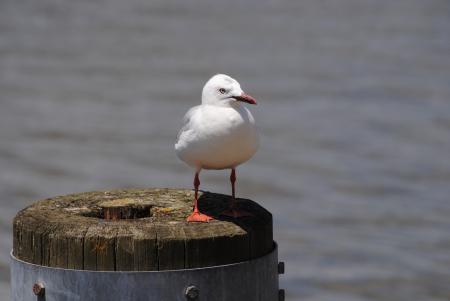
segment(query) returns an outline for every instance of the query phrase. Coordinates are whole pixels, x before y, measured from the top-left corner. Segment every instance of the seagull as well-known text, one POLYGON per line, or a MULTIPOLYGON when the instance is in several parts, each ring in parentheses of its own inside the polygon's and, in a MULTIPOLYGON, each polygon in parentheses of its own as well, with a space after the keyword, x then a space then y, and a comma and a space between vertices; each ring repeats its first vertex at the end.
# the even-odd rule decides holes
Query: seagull
POLYGON ((202 90, 202 104, 192 108, 185 114, 183 122, 184 124, 178 135, 175 145, 176 156, 195 170, 194 185, 195 192, 194 207, 192 214, 187 218, 187 222, 207 222, 213 219, 212 217, 200 212, 198 208, 198 190, 200 185, 199 174, 202 169, 210 169, 214 170, 231 169, 230 179, 232 191, 232 198, 230 207, 221 214, 235 218, 252 215, 237 208, 235 196, 236 167, 248 160, 256 153, 259 144, 258 136, 253 116, 243 103, 257 105, 256 100, 242 90, 239 83, 228 75, 218 74, 208 80, 202 90))

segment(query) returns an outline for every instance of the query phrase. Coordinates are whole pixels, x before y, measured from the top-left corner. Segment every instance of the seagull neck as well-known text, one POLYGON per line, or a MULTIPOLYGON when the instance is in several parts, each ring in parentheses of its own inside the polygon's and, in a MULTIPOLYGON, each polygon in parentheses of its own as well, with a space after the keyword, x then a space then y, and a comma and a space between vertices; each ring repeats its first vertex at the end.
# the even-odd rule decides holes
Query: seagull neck
POLYGON ((212 102, 202 102, 202 105, 224 108, 231 108, 238 109, 242 107, 242 104, 237 101, 233 100, 229 100, 231 101, 212 102))

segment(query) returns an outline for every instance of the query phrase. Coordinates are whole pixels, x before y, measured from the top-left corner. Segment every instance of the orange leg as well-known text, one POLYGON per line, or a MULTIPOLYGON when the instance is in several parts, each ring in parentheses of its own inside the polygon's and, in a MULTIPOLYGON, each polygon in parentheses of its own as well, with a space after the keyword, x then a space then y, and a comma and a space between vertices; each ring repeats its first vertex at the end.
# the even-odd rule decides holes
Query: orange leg
POLYGON ((230 180, 232 187, 232 201, 234 204, 235 200, 235 187, 236 177, 235 168, 232 168, 232 170, 230 176, 230 180))
POLYGON ((194 208, 193 212, 187 219, 188 222, 208 222, 214 218, 202 213, 198 210, 198 190, 200 183, 199 177, 199 173, 198 170, 195 174, 194 185, 195 191, 194 208))
POLYGON ((223 212, 222 211, 222 215, 223 215, 236 218, 241 217, 249 216, 253 216, 252 214, 244 210, 239 209, 237 208, 237 204, 235 196, 235 191, 236 173, 235 168, 232 168, 230 176, 230 180, 232 188, 232 198, 231 203, 229 208, 223 212))

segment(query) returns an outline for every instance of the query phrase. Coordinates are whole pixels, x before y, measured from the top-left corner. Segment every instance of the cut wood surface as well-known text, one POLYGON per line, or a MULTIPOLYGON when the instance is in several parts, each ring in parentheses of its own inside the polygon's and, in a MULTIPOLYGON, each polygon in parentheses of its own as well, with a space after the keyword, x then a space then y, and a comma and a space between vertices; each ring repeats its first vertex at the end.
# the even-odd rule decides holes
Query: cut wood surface
POLYGON ((194 194, 191 190, 177 189, 126 189, 120 190, 90 192, 61 196, 39 201, 19 212, 14 219, 14 239, 13 254, 21 260, 40 265, 73 269, 91 270, 144 271, 179 269, 210 266, 239 262, 262 256, 270 252, 273 248, 272 217, 268 211, 251 200, 238 199, 238 206, 254 215, 236 219, 219 216, 221 212, 229 206, 230 196, 206 192, 200 193, 199 210, 216 218, 208 223, 189 223, 184 220, 191 213, 194 194))

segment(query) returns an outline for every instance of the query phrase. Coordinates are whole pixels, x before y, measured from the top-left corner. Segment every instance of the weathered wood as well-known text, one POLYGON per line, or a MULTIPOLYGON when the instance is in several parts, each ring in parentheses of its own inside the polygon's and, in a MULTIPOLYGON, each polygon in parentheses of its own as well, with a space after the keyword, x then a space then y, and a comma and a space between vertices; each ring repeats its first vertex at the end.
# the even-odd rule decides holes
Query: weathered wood
POLYGON ((102 217, 107 220, 133 219, 148 217, 151 215, 150 208, 151 210, 152 205, 147 203, 148 202, 143 202, 138 199, 125 198, 123 199, 119 199, 111 200, 99 203, 99 207, 101 208, 102 212, 102 217))
POLYGON ((201 193, 199 201, 200 210, 216 218, 209 223, 189 223, 185 221, 192 209, 193 192, 189 190, 165 189, 129 189, 100 192, 94 192, 75 194, 42 200, 20 211, 14 219, 14 227, 13 254, 18 258, 28 262, 47 266, 86 270, 148 271, 202 267, 238 262, 263 256, 273 249, 272 218, 269 212, 254 202, 246 199, 239 199, 239 205, 254 215, 237 219, 221 217, 220 213, 227 207, 230 201, 230 196, 205 192, 201 193))

